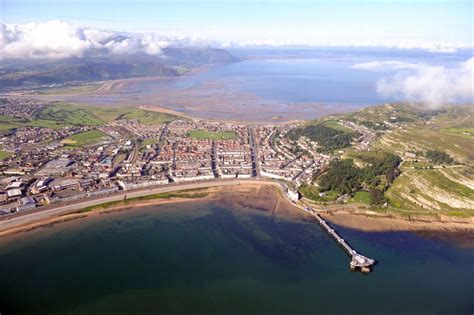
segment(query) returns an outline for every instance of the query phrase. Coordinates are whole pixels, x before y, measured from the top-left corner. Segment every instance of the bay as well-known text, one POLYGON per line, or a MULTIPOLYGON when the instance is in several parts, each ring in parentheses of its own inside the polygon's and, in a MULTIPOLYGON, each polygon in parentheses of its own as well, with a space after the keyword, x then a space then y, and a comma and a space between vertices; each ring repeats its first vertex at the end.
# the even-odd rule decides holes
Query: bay
POLYGON ((245 208, 218 201, 146 207, 68 222, 12 236, 2 240, 0 247, 0 314, 285 314, 471 314, 474 307, 474 249, 424 237, 408 232, 362 232, 336 226, 337 231, 360 252, 378 260, 374 272, 369 275, 349 271, 349 258, 319 226, 296 215, 274 215, 259 208, 245 208))

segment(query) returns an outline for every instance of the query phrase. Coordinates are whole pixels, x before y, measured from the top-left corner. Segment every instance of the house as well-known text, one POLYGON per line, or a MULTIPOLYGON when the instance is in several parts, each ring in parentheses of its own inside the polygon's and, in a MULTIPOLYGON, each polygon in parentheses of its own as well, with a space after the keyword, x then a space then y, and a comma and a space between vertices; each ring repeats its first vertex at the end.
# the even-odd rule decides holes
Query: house
POLYGON ((32 197, 28 196, 24 197, 23 197, 18 201, 19 205, 23 206, 28 205, 32 205, 36 204, 36 202, 32 197))
POLYGON ((17 188, 18 189, 13 189, 7 190, 7 196, 9 200, 18 198, 22 196, 23 194, 22 190, 17 188))
POLYGON ((17 189, 21 188, 21 187, 23 184, 24 183, 20 181, 16 181, 11 183, 6 187, 7 190, 12 189, 17 189))

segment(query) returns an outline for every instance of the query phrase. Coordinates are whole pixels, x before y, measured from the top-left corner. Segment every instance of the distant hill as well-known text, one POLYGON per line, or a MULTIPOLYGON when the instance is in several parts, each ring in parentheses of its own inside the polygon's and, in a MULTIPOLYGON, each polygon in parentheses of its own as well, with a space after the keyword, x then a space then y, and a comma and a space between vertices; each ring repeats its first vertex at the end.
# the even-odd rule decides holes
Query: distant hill
POLYGON ((10 60, 4 60, 0 66, 0 90, 5 90, 23 88, 34 88, 55 85, 62 85, 116 79, 146 76, 177 76, 189 69, 208 64, 232 62, 238 60, 226 51, 221 49, 199 48, 165 48, 162 55, 152 56, 141 53, 132 55, 98 56, 66 59, 53 61, 45 60, 32 60, 28 61, 10 60))
POLYGON ((208 64, 225 63, 238 61, 238 59, 225 50, 221 49, 197 48, 165 48, 163 51, 165 57, 161 59, 163 64, 177 66, 181 65, 196 66, 204 65, 208 64))

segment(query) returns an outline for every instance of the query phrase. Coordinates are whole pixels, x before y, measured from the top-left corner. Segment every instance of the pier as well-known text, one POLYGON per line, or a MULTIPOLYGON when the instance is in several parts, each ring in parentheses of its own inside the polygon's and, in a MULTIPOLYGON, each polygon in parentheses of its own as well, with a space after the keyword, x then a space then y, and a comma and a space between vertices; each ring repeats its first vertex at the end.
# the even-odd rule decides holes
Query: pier
POLYGON ((346 241, 337 234, 335 230, 331 228, 321 216, 313 209, 309 207, 301 207, 304 211, 310 214, 317 219, 318 222, 325 231, 338 242, 338 243, 347 253, 351 258, 350 265, 350 269, 354 271, 360 271, 364 273, 370 273, 376 261, 362 255, 358 253, 348 245, 346 241))

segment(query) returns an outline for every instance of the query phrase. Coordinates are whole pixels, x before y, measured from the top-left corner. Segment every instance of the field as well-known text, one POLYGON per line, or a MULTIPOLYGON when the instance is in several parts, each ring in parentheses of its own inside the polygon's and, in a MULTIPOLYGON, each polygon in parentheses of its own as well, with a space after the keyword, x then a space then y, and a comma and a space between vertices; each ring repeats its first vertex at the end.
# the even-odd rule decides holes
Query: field
POLYGON ((0 149, 0 160, 2 160, 6 158, 12 154, 10 152, 2 151, 0 149))
POLYGON ((201 130, 193 130, 195 131, 190 131, 188 134, 189 137, 197 139, 202 139, 221 140, 232 140, 236 139, 237 135, 235 132, 226 131, 212 132, 201 130))
POLYGON ((91 108, 85 108, 77 106, 72 105, 62 104, 56 103, 56 104, 49 106, 44 109, 38 114, 37 118, 48 121, 53 121, 65 125, 75 125, 79 126, 86 125, 99 125, 105 121, 96 115, 95 110, 91 108))
POLYGON ((32 120, 28 119, 16 118, 8 116, 0 115, 0 132, 7 132, 13 129, 25 127, 42 127, 56 129, 62 128, 66 125, 53 121, 40 119, 36 119, 32 120))
POLYGON ((144 124, 160 124, 177 119, 177 117, 169 114, 161 113, 152 111, 148 111, 136 108, 120 108, 100 107, 84 106, 65 103, 57 102, 43 110, 37 118, 55 121, 70 125, 99 125, 108 122, 120 119, 135 119, 144 124))
POLYGON ((57 129, 67 126, 86 126, 84 125, 97 126, 119 119, 135 119, 144 124, 160 124, 172 121, 178 119, 178 117, 170 114, 148 111, 136 108, 115 108, 105 107, 101 108, 97 107, 76 105, 67 103, 57 102, 45 107, 34 119, 16 118, 0 115, 0 132, 7 132, 12 129, 24 127, 41 127, 57 129))
POLYGON ((308 185, 304 185, 299 188, 300 193, 306 198, 312 201, 317 202, 327 202, 334 201, 338 198, 338 193, 333 191, 328 191, 322 196, 319 195, 320 191, 319 190, 316 186, 308 185))
POLYGON ((367 204, 371 204, 371 196, 369 192, 361 191, 357 191, 351 201, 358 203, 367 204))
POLYGON ((343 132, 352 133, 354 132, 350 129, 340 124, 335 120, 325 120, 323 124, 324 126, 329 127, 336 130, 342 131, 343 132))
POLYGON ((73 135, 63 140, 63 143, 69 146, 79 147, 95 143, 107 136, 106 134, 101 131, 97 130, 92 130, 73 135))

